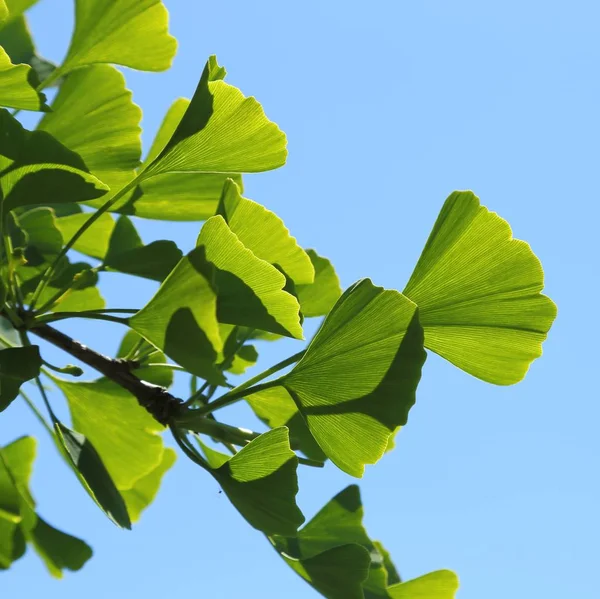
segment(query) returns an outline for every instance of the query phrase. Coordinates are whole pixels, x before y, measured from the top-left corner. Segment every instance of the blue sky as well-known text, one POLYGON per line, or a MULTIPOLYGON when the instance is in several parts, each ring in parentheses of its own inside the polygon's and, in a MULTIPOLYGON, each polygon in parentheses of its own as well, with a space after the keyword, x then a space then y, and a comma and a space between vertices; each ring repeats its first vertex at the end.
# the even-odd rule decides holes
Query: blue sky
MULTIPOLYGON (((313 247, 333 261, 345 287, 365 275, 387 287, 403 289, 444 200, 453 189, 474 189, 484 204, 511 222, 515 236, 528 241, 546 268, 546 291, 559 306, 559 315, 540 358, 520 385, 503 388, 487 385, 430 355, 415 407, 393 453, 366 471, 361 486, 369 533, 384 543, 405 579, 444 567, 454 569, 462 579, 458 599, 596 598, 600 537, 598 463, 600 451, 597 369, 598 227, 597 180, 600 136, 599 9, 595 2, 516 2, 425 1, 325 2, 224 1, 214 3, 167 0, 174 35, 181 46, 172 71, 161 74, 127 72, 128 82, 144 112, 144 142, 146 147, 173 98, 192 94, 206 58, 214 52, 229 71, 228 80, 261 101, 268 115, 289 134, 289 162, 281 171, 246 177, 246 195, 277 211, 304 247, 313 247)), ((318 596, 285 566, 262 538, 241 519, 212 479, 182 458, 167 476, 159 497, 131 534, 116 530, 84 495, 28 412, 16 404, 1 418, 0 444, 25 433, 38 432, 41 444, 32 487, 44 518, 86 539, 96 554, 83 571, 57 582, 49 578, 37 558, 30 554, 1 577, 2 596, 104 599, 152 598, 186 592, 191 597, 290 599, 318 596)), ((71 2, 44 0, 31 13, 32 28, 42 54, 58 61, 63 56, 72 22, 71 2)), ((302 469, 299 502, 308 518, 352 480, 329 465, 325 470, 302 469)), ((135 281, 124 291, 121 277, 108 274, 102 284, 110 306, 141 304, 154 292, 153 284, 135 281)), ((160 224, 139 222, 144 239, 173 238, 184 248, 192 248, 199 224, 160 224)), ((121 330, 108 324, 85 326, 80 322, 64 328, 103 351, 115 350, 121 330)), ((300 349, 292 340, 263 349, 260 357, 265 367, 300 349)), ((247 410, 232 409, 232 423, 252 424, 247 410)))

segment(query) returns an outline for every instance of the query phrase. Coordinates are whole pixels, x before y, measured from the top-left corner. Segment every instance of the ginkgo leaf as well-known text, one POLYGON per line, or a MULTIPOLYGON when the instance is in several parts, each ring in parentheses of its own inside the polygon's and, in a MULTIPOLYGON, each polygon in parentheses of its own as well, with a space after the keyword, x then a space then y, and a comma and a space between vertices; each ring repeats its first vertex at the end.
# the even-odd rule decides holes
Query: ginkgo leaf
POLYGON ((121 491, 121 495, 125 501, 132 522, 137 522, 141 516, 141 512, 153 501, 160 487, 164 474, 172 467, 176 460, 176 452, 170 448, 165 448, 160 464, 149 473, 135 482, 132 488, 121 491))
MULTIPOLYGON (((108 251, 110 239, 115 226, 115 221, 111 215, 105 213, 100 216, 77 241, 73 246, 73 249, 91 257, 102 260, 108 251)), ((61 217, 56 219, 56 225, 61 233, 64 240, 68 242, 75 234, 94 214, 87 211, 61 217)))
POLYGON ((92 555, 91 548, 81 540, 56 529, 40 517, 35 511, 35 503, 29 489, 29 484, 36 450, 35 440, 31 437, 24 437, 0 449, 0 497, 13 499, 20 518, 15 522, 6 521, 0 514, 0 568, 6 568, 25 552, 25 542, 30 543, 44 562, 53 577, 61 578, 63 569, 80 570, 92 555), (3 538, 7 531, 13 538, 3 538), (10 525, 15 526, 11 531, 10 525))
POLYGON ((55 428, 55 441, 61 452, 68 461, 83 487, 94 501, 115 524, 126 529, 131 529, 131 521, 125 503, 98 452, 90 441, 82 434, 67 427, 61 423, 56 423, 55 428))
POLYGON ((74 429, 86 437, 94 446, 119 490, 131 489, 137 481, 158 467, 162 460, 164 446, 158 433, 164 428, 144 410, 130 393, 113 382, 103 379, 91 382, 76 383, 55 379, 55 382, 64 394, 69 405, 74 429))
POLYGON ((29 65, 23 64, 13 64, 6 51, 0 45, 0 106, 4 106, 21 110, 29 110, 34 111, 47 110, 46 98, 44 94, 36 91, 39 81, 36 73, 29 65))
POLYGON ((303 335, 299 315, 299 305, 295 297, 283 290, 286 285, 285 276, 269 263, 259 258, 243 244, 237 236, 228 226, 222 216, 218 215, 207 220, 198 236, 196 252, 202 252, 194 255, 194 262, 198 270, 207 274, 214 283, 218 294, 217 313, 220 322, 254 328, 301 339, 303 335))
MULTIPOLYGON (((106 307, 106 303, 99 290, 95 287, 89 287, 79 290, 76 289, 67 291, 52 307, 50 311, 57 312, 74 312, 86 310, 100 310, 106 307)), ((41 298, 44 299, 42 294, 41 298)))
POLYGON ((115 192, 134 178, 141 156, 140 126, 141 110, 132 101, 132 93, 126 89, 124 76, 115 67, 108 65, 94 65, 76 70, 66 78, 52 104, 52 112, 47 113, 38 125, 38 129, 48 132, 63 144, 80 155, 89 170, 115 192))
POLYGON ((300 303, 302 314, 306 317, 310 317, 325 316, 331 310, 342 293, 339 279, 330 261, 320 256, 314 250, 310 249, 306 251, 313 265, 315 273, 314 283, 308 284, 302 284, 296 285, 296 294, 300 303))
POLYGON ((271 428, 285 426, 289 429, 290 439, 294 448, 300 451, 309 458, 318 462, 324 462, 327 458, 310 432, 293 399, 284 387, 278 386, 248 396, 246 400, 256 415, 260 419, 271 428))
POLYGON ((105 194, 109 188, 90 173, 80 156, 70 150, 46 132, 25 130, 19 122, 4 109, 0 109, 0 186, 4 199, 5 210, 32 205, 51 205, 57 203, 83 201, 99 197, 105 194))
POLYGON ((541 355, 541 346, 556 315, 556 307, 550 299, 540 293, 543 287, 543 269, 527 243, 513 238, 508 223, 480 204, 479 199, 472 192, 453 192, 445 203, 404 293, 419 306, 419 317, 425 333, 425 346, 467 372, 488 382, 503 385, 516 383, 524 377, 532 361, 541 355))
POLYGON ((195 93, 186 111, 168 142, 159 154, 142 173, 142 181, 157 175, 171 172, 186 173, 232 173, 259 172, 281 167, 285 162, 287 153, 285 135, 273 122, 269 121, 259 103, 253 97, 247 98, 240 91, 222 80, 223 73, 213 57, 206 65, 195 93))
MULTIPOLYGON (((153 219, 180 221, 196 221, 205 220, 215 214, 225 180, 230 176, 241 188, 242 184, 241 175, 233 173, 204 173, 188 173, 184 176, 179 173, 169 173, 155 176, 139 184, 134 191, 128 194, 114 205, 111 211, 153 219)), ((181 98, 175 101, 167 113, 158 131, 142 168, 148 165, 157 157, 168 142, 189 106, 190 100, 181 98)), ((101 201, 97 200, 88 204, 95 206, 99 205, 101 201)))
POLYGON ((255 528, 267 534, 294 535, 299 526, 304 522, 304 518, 296 503, 295 497, 298 491, 297 472, 298 459, 290 448, 287 428, 282 427, 266 432, 255 439, 230 458, 201 445, 211 466, 211 472, 231 501, 246 520, 255 528))
POLYGON ((415 401, 415 395, 425 357, 423 346, 423 333, 418 321, 416 305, 399 292, 375 286, 367 278, 351 286, 338 301, 311 342, 304 356, 290 373, 273 382, 273 386, 279 384, 287 389, 307 423, 310 431, 326 455, 341 469, 354 476, 362 477, 365 465, 377 462, 385 451, 390 436, 397 427, 406 423, 409 411, 415 401))
POLYGON ((9 14, 8 8, 6 5, 5 0, 0 0, 0 27, 3 27, 8 18, 9 14))
MULTIPOLYGON (((354 484, 339 493, 320 510, 297 534, 295 538, 274 537, 273 542, 283 558, 293 558, 302 565, 310 558, 313 564, 322 563, 322 568, 315 570, 308 581, 319 589, 319 585, 335 590, 336 582, 326 566, 328 559, 327 552, 337 547, 360 546, 371 559, 367 572, 357 584, 361 585, 366 597, 387 597, 386 590, 389 583, 399 582, 399 578, 387 552, 377 543, 371 541, 363 525, 363 510, 359 488, 354 484), (317 571, 321 576, 316 576, 317 571)), ((336 597, 341 595, 335 594, 327 593, 325 597, 336 597)), ((348 564, 347 576, 351 576, 350 568, 352 564, 348 564)))
POLYGON ((453 572, 446 570, 440 570, 411 580, 388 587, 387 591, 390 599, 454 599, 459 583, 457 576, 453 572))
POLYGON ((68 52, 59 72, 63 74, 81 66, 99 63, 113 63, 140 70, 151 71, 162 71, 168 69, 175 54, 177 45, 176 40, 168 32, 168 13, 161 0, 75 0, 75 28, 68 52))
POLYGON ((289 278, 293 280, 296 285, 313 283, 315 276, 315 270, 310 258, 291 235, 281 219, 276 214, 257 203, 241 196, 240 190, 233 180, 227 179, 224 186, 219 205, 218 211, 241 242, 258 257, 281 268, 289 278))
POLYGON ((20 347, 0 349, 0 412, 6 409, 18 395, 21 384, 38 376, 41 368, 41 360, 38 346, 28 346, 26 347, 20 347))
POLYGON ((50 208, 40 207, 21 214, 18 218, 19 226, 25 233, 27 237, 25 253, 25 257, 28 263, 32 265, 39 265, 48 263, 53 260, 61 251, 63 244, 63 237, 57 226, 57 221, 53 212, 50 208))
POLYGON ((5 3, 8 9, 9 15, 9 20, 15 19, 21 15, 39 1, 37 0, 6 0, 5 3))
POLYGON ((52 73, 56 68, 55 64, 38 55, 25 17, 21 15, 11 19, 9 23, 3 28, 0 23, 0 46, 2 46, 10 58, 13 64, 27 64, 34 70, 40 83, 43 83, 52 73))
POLYGON ((130 326, 142 336, 191 373, 216 383, 223 382, 223 376, 215 367, 216 360, 223 347, 217 319, 217 296, 210 282, 202 271, 196 268, 196 261, 203 263, 204 248, 197 248, 182 258, 147 305, 130 319, 130 326))

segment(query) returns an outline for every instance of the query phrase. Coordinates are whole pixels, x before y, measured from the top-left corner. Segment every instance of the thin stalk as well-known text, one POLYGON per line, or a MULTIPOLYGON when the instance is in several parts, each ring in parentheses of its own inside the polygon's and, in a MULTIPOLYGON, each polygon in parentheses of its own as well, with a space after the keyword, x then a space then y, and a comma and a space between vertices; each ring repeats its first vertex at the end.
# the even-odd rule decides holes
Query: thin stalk
POLYGON ((28 406, 32 411, 40 423, 45 429, 52 438, 54 436, 54 432, 41 413, 30 398, 22 391, 20 391, 20 395, 24 400, 28 406))
POLYGON ((60 262, 74 245, 89 228, 120 199, 137 185, 141 178, 141 173, 126 185, 92 214, 88 220, 82 225, 61 250, 52 263, 45 271, 35 291, 30 304, 30 310, 34 311, 35 306, 41 295, 52 278, 60 262))
POLYGON ((175 364, 165 363, 145 363, 139 368, 158 367, 167 368, 169 369, 181 371, 186 371, 185 368, 175 364))
POLYGON ((128 326, 129 322, 129 319, 115 316, 108 314, 89 312, 62 312, 44 315, 36 317, 34 321, 35 325, 50 323, 67 319, 76 318, 109 321, 128 326))
POLYGON ((140 336, 136 343, 134 344, 130 350, 123 359, 127 361, 133 360, 136 356, 136 355, 141 348, 144 343, 144 338, 140 336))
POLYGON ((323 468, 325 464, 322 462, 305 458, 298 456, 297 455, 298 462, 303 465, 318 468, 323 468))
POLYGON ((250 379, 219 398, 213 402, 199 408, 198 412, 203 414, 212 412, 232 404, 247 396, 269 388, 276 385, 276 381, 272 381, 258 385, 259 382, 281 370, 299 361, 304 355, 307 350, 304 350, 273 366, 262 373, 250 379))
POLYGON ((188 458, 199 465, 206 470, 210 472, 211 469, 209 465, 203 457, 195 451, 189 442, 186 437, 182 437, 180 429, 173 425, 169 426, 173 437, 177 444, 188 458))

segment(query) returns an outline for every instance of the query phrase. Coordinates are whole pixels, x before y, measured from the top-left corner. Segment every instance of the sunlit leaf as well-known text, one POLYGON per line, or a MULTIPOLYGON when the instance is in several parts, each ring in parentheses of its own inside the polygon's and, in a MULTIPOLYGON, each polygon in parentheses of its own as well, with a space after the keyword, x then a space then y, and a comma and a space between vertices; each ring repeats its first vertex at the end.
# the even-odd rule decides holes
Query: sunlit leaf
POLYGON ((132 488, 120 492, 123 497, 127 506, 132 522, 136 522, 140 517, 142 512, 154 499, 160 487, 164 475, 172 466, 176 460, 176 452, 170 448, 165 448, 161 462, 156 468, 146 475, 135 482, 132 488))
POLYGON ((394 585, 388 588, 388 596, 392 599, 454 599, 457 590, 459 586, 458 578, 453 572, 446 570, 440 570, 400 584, 394 585))
POLYGON ((105 194, 108 188, 99 180, 88 172, 87 168, 80 156, 68 149, 46 132, 40 131, 31 132, 24 129, 21 124, 4 109, 0 109, 0 185, 4 200, 5 211, 21 206, 37 205, 51 205, 56 203, 82 201, 99 197, 105 194))
POLYGON ((230 459, 202 445, 211 466, 211 472, 236 508, 253 527, 267 534, 293 535, 305 519, 296 504, 295 498, 298 488, 296 472, 298 461, 289 445, 288 430, 282 427, 263 434, 244 447, 230 459))
POLYGON ((141 110, 132 101, 132 93, 126 89, 124 76, 116 68, 109 65, 95 65, 73 71, 65 80, 52 104, 52 112, 47 113, 38 125, 38 129, 48 132, 67 147, 80 155, 91 172, 115 191, 133 179, 135 170, 139 165, 141 153, 140 128, 141 110))
MULTIPOLYGON (((78 240, 72 248, 77 251, 102 261, 108 250, 110 238, 115 226, 115 221, 111 215, 105 213, 100 216, 78 240)), ((61 217, 56 220, 56 225, 61 232, 64 240, 68 242, 75 234, 89 219, 94 214, 89 212, 84 212, 61 217)))
POLYGON ((325 316, 331 310, 342 293, 338 276, 329 260, 320 256, 313 250, 310 249, 306 251, 314 267, 315 275, 314 282, 310 284, 304 284, 296 285, 296 292, 301 308, 302 314, 306 317, 310 317, 325 316))
POLYGON ((191 173, 229 173, 260 172, 280 167, 286 162, 286 137, 276 124, 269 121, 259 103, 253 97, 247 98, 236 88, 222 81, 223 73, 213 56, 206 65, 195 93, 186 111, 170 139, 161 152, 143 173, 144 180, 156 175, 172 172, 191 173))
POLYGON ((415 395, 425 357, 423 346, 423 333, 419 324, 415 304, 398 292, 375 286, 366 278, 351 286, 337 302, 309 346, 305 355, 290 373, 279 379, 279 383, 287 389, 305 419, 312 434, 325 454, 341 469, 354 476, 362 476, 365 464, 373 464, 379 460, 385 451, 390 435, 398 426, 406 423, 409 411, 415 401, 415 395))
POLYGON ((39 81, 36 73, 29 65, 23 64, 13 64, 10 58, 4 49, 0 45, 0 105, 21 110, 30 110, 35 111, 48 109, 45 95, 36 91, 39 81))
POLYGON ((168 34, 168 13, 161 0, 76 0, 75 29, 67 55, 60 71, 65 73, 81 66, 99 63, 112 63, 148 71, 162 71, 169 68, 177 47, 176 40, 168 34))
POLYGON ((38 376, 40 371, 41 361, 38 346, 29 346, 27 347, 21 347, 0 349, 0 412, 6 409, 10 404, 18 395, 21 384, 38 376))
POLYGON ((228 179, 225 183, 219 205, 218 212, 226 221, 229 227, 242 243, 258 257, 281 268, 287 276, 293 280, 296 285, 313 283, 315 276, 315 270, 310 258, 291 235, 281 219, 276 214, 257 203, 241 196, 240 190, 233 180, 228 179))
POLYGON ((404 293, 419 306, 419 317, 425 332, 425 346, 439 354, 463 370, 488 382, 504 385, 516 383, 524 377, 532 361, 541 355, 541 345, 556 315, 556 307, 550 299, 540 293, 543 287, 543 269, 527 243, 513 238, 508 223, 482 205, 472 192, 453 192, 445 203, 404 293))
POLYGON ((106 303, 99 290, 95 287, 86 287, 85 289, 68 291, 63 295, 51 309, 54 312, 74 312, 86 310, 99 310, 105 308, 106 303))

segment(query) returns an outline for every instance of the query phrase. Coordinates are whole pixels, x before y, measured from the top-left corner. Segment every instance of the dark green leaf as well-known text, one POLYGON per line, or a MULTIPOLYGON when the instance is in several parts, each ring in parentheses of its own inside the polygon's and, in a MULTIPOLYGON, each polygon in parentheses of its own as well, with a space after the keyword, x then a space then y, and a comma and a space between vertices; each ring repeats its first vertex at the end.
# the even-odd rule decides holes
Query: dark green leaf
POLYGON ((41 368, 41 360, 38 346, 29 346, 27 347, 21 347, 0 349, 0 412, 6 409, 10 404, 18 395, 21 384, 38 376, 41 368))
POLYGON ((253 527, 267 534, 293 535, 305 519, 294 501, 298 488, 296 472, 298 460, 290 448, 287 428, 282 427, 263 434, 252 441, 231 458, 218 453, 201 444, 212 468, 211 472, 236 508, 253 527))

